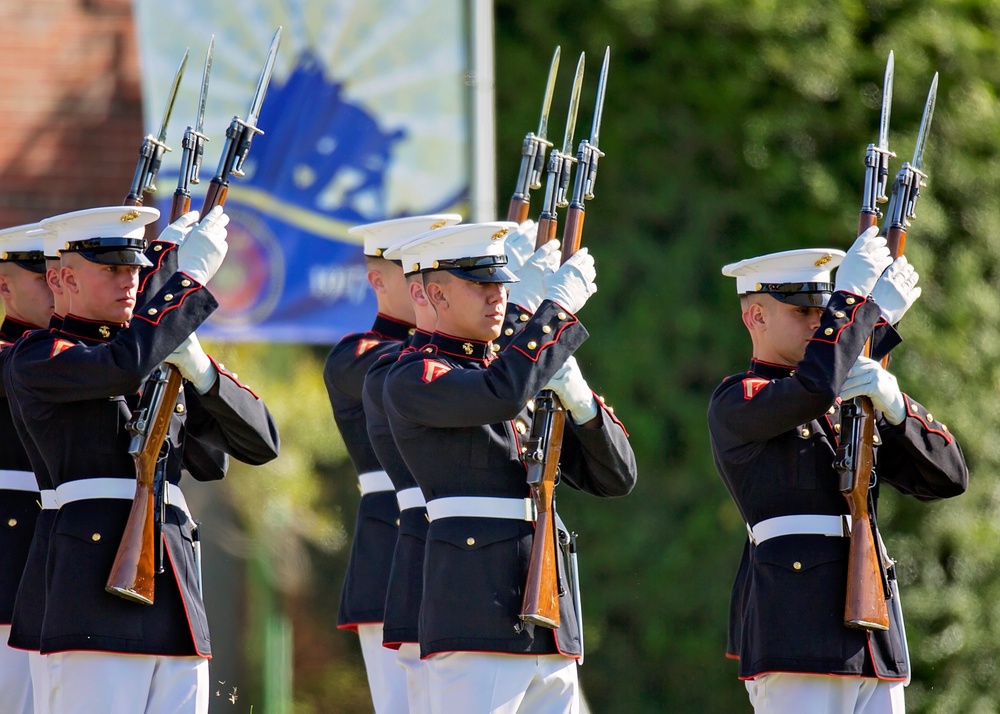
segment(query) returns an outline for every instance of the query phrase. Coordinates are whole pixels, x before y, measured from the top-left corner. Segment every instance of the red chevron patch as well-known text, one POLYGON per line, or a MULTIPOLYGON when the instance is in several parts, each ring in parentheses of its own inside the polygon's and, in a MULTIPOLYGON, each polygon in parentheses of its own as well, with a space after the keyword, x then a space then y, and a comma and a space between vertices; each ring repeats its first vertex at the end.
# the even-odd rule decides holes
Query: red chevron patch
POLYGON ((744 398, 748 400, 752 399, 758 392, 770 383, 769 380, 758 378, 747 378, 743 380, 744 394, 744 398))
POLYGON ((422 379, 423 379, 424 383, 429 383, 451 370, 451 367, 438 361, 428 360, 424 360, 424 371, 422 379))

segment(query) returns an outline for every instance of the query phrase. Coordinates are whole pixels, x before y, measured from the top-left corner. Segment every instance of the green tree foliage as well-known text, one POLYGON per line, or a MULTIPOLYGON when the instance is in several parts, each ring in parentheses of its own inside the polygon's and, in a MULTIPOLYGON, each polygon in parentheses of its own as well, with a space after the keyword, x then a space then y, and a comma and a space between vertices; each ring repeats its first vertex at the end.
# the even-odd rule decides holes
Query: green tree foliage
POLYGON ((853 240, 862 185, 863 148, 876 137, 883 67, 890 48, 896 52, 896 75, 890 146, 898 154, 891 171, 910 158, 930 77, 940 70, 941 82, 927 165, 930 176, 906 247, 920 274, 925 295, 906 319, 893 367, 904 389, 945 419, 964 446, 972 474, 969 494, 950 502, 927 505, 884 492, 881 519, 890 550, 899 561, 915 678, 906 695, 914 712, 985 712, 1000 709, 996 672, 1000 620, 996 545, 1000 494, 992 477, 1000 460, 995 392, 1000 384, 996 286, 1000 259, 997 152, 1000 6, 986 2, 941 3, 930 0, 816 3, 799 0, 618 0, 523 2, 496 0, 498 163, 501 206, 513 188, 520 140, 536 124, 545 74, 554 45, 562 44, 564 58, 551 132, 561 137, 571 63, 582 49, 590 59, 578 137, 585 135, 601 52, 610 44, 613 56, 600 146, 606 151, 583 238, 597 258, 599 292, 581 315, 593 335, 581 349, 580 360, 594 388, 616 406, 631 434, 640 464, 640 484, 631 497, 606 503, 561 489, 562 513, 580 534, 589 655, 580 675, 595 712, 740 711, 749 707, 734 664, 723 659, 728 594, 745 531, 711 462, 705 419, 708 397, 723 376, 745 368, 751 351, 731 283, 718 273, 722 264, 764 252, 815 245, 847 248, 853 240))

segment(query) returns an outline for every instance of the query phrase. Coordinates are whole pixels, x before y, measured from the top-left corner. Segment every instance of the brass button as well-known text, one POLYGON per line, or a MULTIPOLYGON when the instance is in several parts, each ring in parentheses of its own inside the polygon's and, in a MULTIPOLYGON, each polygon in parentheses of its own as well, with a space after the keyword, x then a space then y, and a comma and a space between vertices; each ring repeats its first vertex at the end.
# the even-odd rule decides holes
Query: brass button
POLYGON ((523 313, 519 315, 519 321, 524 322, 525 322, 529 320, 529 315, 525 313, 523 313))
POLYGON ((603 404, 605 403, 605 397, 602 395, 598 395, 597 398, 598 401, 603 404))
POLYGON ((934 419, 931 413, 928 412, 926 415, 926 418, 928 422, 933 421, 934 419))
POLYGON ((534 399, 529 399, 526 405, 526 407, 528 411, 533 412, 535 408, 535 404, 534 399))
POLYGON ((398 517, 395 521, 395 525, 398 527, 400 524, 400 520, 398 517))
POLYGON ((606 405, 606 408, 609 413, 613 415, 614 413, 614 407, 609 405, 606 405))
POLYGON ((829 328, 829 327, 824 330, 824 334, 828 336, 832 334, 834 332, 833 328, 829 328))
POLYGON ((12 518, 8 520, 8 526, 10 527, 14 527, 16 526, 18 522, 16 518, 12 518))
POLYGON ((527 452, 527 448, 526 446, 522 446, 521 449, 521 453, 524 454, 527 452))
POLYGON ((527 426, 525 422, 518 418, 515 422, 515 427, 518 433, 522 435, 527 433, 527 426))
POLYGON ((180 403, 178 403, 175 407, 175 412, 179 414, 184 413, 185 409, 184 405, 180 403))
POLYGON ((792 566, 794 570, 801 570, 802 566, 801 562, 797 561, 795 561, 792 566))
POLYGON ((839 434, 841 431, 841 426, 838 422, 838 424, 835 424, 834 427, 835 432, 839 434))
POLYGON ((808 437, 811 433, 809 429, 805 428, 804 427, 801 431, 801 435, 804 437, 808 437))
POLYGON ((499 344, 495 343, 491 343, 490 348, 491 352, 496 353, 498 353, 501 349, 499 344))
POLYGON ((846 315, 843 311, 837 311, 834 313, 834 317, 840 319, 841 319, 847 316, 846 315))
POLYGON ((152 316, 152 315, 156 315, 158 311, 156 308, 151 308, 148 310, 148 314, 152 316))
POLYGON ((181 286, 184 287, 189 287, 192 285, 192 281, 188 279, 183 279, 181 282, 181 286))
POLYGON ((950 431, 949 430, 946 424, 941 424, 942 429, 946 432, 950 431))
POLYGON ((557 314, 557 318, 560 320, 565 320, 567 319, 567 315, 565 312, 561 311, 557 314))
POLYGON ((466 541, 466 542, 468 546, 472 546, 474 545, 476 541, 473 537, 469 537, 466 541))
POLYGON ((845 302, 849 305, 851 305, 855 304, 856 300, 855 298, 851 297, 847 297, 845 302))
POLYGON ((164 296, 164 300, 168 302, 173 300, 175 295, 171 294, 167 294, 164 296))
POLYGON ((836 406, 831 406, 828 411, 829 414, 834 414, 836 411, 836 406))
POLYGON ((542 333, 547 334, 551 333, 552 329, 549 325, 544 325, 542 328, 542 333))
POLYGON ((873 437, 873 443, 877 443, 876 444, 880 443, 880 439, 878 434, 874 434, 873 437))
POLYGON ((513 328, 509 327, 505 329, 504 334, 507 336, 512 336, 514 332, 513 328))
POLYGON ((529 350, 533 350, 537 348, 537 342, 533 340, 527 343, 527 347, 529 350))
POLYGON ((92 541, 96 542, 100 541, 102 537, 100 533, 93 533, 91 537, 92 541))
POLYGON ((158 244, 156 245, 154 245, 153 248, 154 252, 159 252, 162 250, 162 246, 158 244))
POLYGON ((415 334, 416 330, 416 328, 410 328, 408 331, 408 335, 411 336, 415 334))

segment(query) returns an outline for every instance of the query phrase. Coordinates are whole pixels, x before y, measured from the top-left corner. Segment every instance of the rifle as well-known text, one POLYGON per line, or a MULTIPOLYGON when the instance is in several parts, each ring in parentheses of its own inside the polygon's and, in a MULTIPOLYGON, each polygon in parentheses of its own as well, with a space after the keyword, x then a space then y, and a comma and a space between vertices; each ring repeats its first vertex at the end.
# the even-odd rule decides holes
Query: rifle
MULTIPOLYGON (((556 550, 555 487, 559 474, 559 462, 565 425, 566 413, 554 392, 544 389, 535 399, 535 407, 528 459, 529 465, 527 478, 536 512, 536 522, 521 612, 519 616, 522 621, 556 629, 560 625, 559 598, 564 591, 559 581, 556 550)), ((579 248, 582 235, 584 202, 592 198, 598 157, 604 155, 598 148, 600 127, 609 63, 609 47, 605 52, 599 83, 590 139, 581 140, 576 157, 578 170, 563 236, 563 263, 579 248)), ((540 226, 538 240, 543 244, 542 231, 540 226)), ((555 181, 555 174, 550 173, 550 180, 555 181)), ((582 77, 582 70, 578 68, 578 77, 582 77)), ((575 109, 572 115, 575 123, 575 109)))
MULTIPOLYGON (((161 531, 165 513, 166 463, 168 449, 165 442, 177 396, 182 388, 182 376, 176 367, 165 363, 158 366, 144 384, 139 406, 126 426, 132 437, 129 450, 136 467, 136 492, 118 551, 106 584, 106 592, 144 604, 153 604, 155 575, 163 572, 164 546, 161 531)), ((209 47, 199 103, 199 131, 203 119, 214 41, 214 36, 209 47)), ((164 146, 166 125, 176 94, 180 76, 187 59, 187 52, 174 83, 160 132, 158 144, 164 146)), ((186 167, 190 163, 189 136, 193 131, 190 125, 185 133, 180 184, 186 184, 186 167)), ((176 193, 171 208, 170 223, 188 211, 189 203, 178 202, 176 193)), ((128 203, 136 192, 136 180, 125 205, 141 205, 141 201, 133 204, 128 203)), ((137 177, 143 168, 141 159, 137 177)), ((144 146, 150 141, 147 135, 144 146)))
MULTIPOLYGON (((869 495, 874 473, 874 408, 869 397, 859 397, 842 406, 842 438, 834 465, 840 473, 841 489, 847 499, 852 518, 844 619, 846 627, 885 630, 890 626, 886 602, 889 594, 874 523, 874 515, 869 508, 869 495)), ((936 97, 937 79, 936 73, 927 99, 912 164, 905 163, 896 176, 887 210, 887 241, 893 259, 902 255, 908 221, 912 218, 919 187, 926 176, 920 170, 936 97)), ((879 152, 887 160, 889 156, 885 134, 888 122, 885 95, 891 96, 892 58, 891 53, 887 69, 879 152)), ((862 231, 875 224, 880 214, 866 213, 868 190, 858 226, 862 231)), ((866 190, 872 177, 871 162, 867 160, 866 190)), ((865 354, 870 355, 871 339, 865 345, 865 354)), ((889 362, 887 356, 881 361, 884 367, 889 362)), ((879 185, 884 192, 884 176, 879 185)))
POLYGON ((545 166, 545 153, 552 145, 547 139, 548 121, 560 56, 561 47, 557 46, 553 55, 547 80, 537 134, 530 132, 526 135, 522 145, 522 156, 517 183, 508 208, 507 220, 521 223, 527 219, 530 205, 530 190, 540 188, 542 171, 545 166))
POLYGON ((214 52, 214 35, 212 35, 207 52, 203 72, 202 86, 199 98, 198 118, 194 126, 188 125, 183 135, 181 163, 177 187, 173 195, 170 214, 172 222, 190 211, 191 197, 190 185, 200 184, 200 174, 204 153, 204 145, 209 139, 203 132, 203 126, 208 87, 211 71, 214 52))
POLYGON ((152 194, 157 190, 154 182, 162 163, 162 159, 165 153, 173 150, 165 143, 167 126, 177 94, 178 88, 185 69, 189 53, 186 48, 184 55, 175 75, 157 136, 150 134, 145 137, 139 151, 139 159, 129 192, 123 205, 142 206, 144 194, 152 194))

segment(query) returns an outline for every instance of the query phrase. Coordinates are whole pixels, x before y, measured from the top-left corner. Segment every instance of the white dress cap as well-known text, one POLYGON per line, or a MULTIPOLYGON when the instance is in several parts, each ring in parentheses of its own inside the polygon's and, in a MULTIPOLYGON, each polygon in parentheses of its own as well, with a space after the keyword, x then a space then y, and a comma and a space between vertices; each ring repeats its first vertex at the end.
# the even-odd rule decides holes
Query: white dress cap
POLYGON ((507 235, 517 231, 518 224, 514 222, 498 221, 482 223, 463 224, 427 232, 414 238, 398 248, 403 268, 405 274, 434 270, 446 270, 464 279, 479 282, 517 282, 517 278, 506 266, 507 259, 504 248, 507 235))
POLYGON ((393 219, 354 226, 347 231, 350 235, 363 238, 365 256, 384 257, 384 252, 391 246, 401 243, 427 231, 454 225, 462 221, 460 214, 430 214, 393 219))
POLYGON ((14 263, 27 270, 34 272, 44 272, 43 238, 47 232, 36 223, 23 225, 0 230, 0 261, 14 263))
POLYGON ((42 228, 55 233, 60 244, 60 250, 78 252, 90 261, 107 264, 150 266, 150 262, 143 255, 146 245, 144 237, 145 227, 159 218, 159 211, 153 207, 112 206, 93 208, 62 214, 41 221, 42 228))
POLYGON ((737 281, 737 291, 740 295, 757 292, 773 292, 766 288, 770 285, 804 284, 809 283, 830 284, 829 290, 832 291, 831 271, 839 265, 845 256, 845 252, 837 249, 799 249, 779 252, 747 259, 722 267, 722 274, 729 277, 735 277, 737 281))

